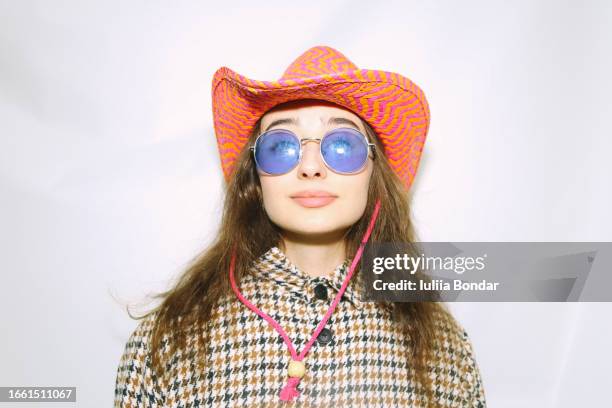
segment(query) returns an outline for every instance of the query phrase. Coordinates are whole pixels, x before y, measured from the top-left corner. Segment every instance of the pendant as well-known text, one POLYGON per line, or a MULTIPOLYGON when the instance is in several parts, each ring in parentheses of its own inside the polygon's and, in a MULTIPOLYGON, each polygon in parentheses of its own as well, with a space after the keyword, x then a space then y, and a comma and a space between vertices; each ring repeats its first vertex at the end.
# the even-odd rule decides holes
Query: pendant
POLYGON ((306 369, 304 363, 301 361, 294 360, 292 359, 289 363, 288 369, 288 373, 289 377, 296 377, 301 378, 304 376, 306 369))

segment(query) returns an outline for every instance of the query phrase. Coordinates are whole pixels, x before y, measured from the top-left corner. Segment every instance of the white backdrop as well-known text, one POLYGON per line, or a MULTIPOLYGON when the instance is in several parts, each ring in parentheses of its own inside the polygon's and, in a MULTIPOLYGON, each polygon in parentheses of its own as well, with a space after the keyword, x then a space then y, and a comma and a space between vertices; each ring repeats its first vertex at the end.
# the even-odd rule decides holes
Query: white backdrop
MULTIPOLYGON (((314 44, 336 47, 360 67, 399 72, 415 81, 428 95, 433 120, 415 188, 414 217, 423 241, 612 241, 611 197, 612 67, 612 6, 607 1, 363 1, 255 2, 153 1, 2 1, 0 7, 0 211, 2 344, 0 351, 0 386, 77 386, 78 407, 111 406, 117 364, 128 336, 137 323, 128 318, 120 303, 140 301, 147 292, 162 289, 214 235, 221 206, 222 179, 212 126, 210 88, 213 71, 224 65, 254 79, 276 80, 292 60, 314 44)), ((611 303, 458 303, 450 305, 472 338, 490 407, 600 407, 609 403, 612 331, 611 303)))

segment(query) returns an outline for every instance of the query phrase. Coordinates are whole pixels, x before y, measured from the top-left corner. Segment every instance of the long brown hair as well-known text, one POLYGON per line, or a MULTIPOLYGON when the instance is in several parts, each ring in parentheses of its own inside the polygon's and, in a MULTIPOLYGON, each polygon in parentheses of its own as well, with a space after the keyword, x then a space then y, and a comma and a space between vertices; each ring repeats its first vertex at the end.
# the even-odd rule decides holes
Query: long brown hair
MULTIPOLYGON (((245 147, 239 156, 225 191, 225 198, 221 222, 215 240, 192 260, 171 289, 153 295, 151 299, 161 299, 159 305, 145 314, 138 317, 133 316, 127 307, 128 314, 135 319, 141 319, 156 313, 150 344, 152 370, 163 376, 176 350, 190 350, 182 356, 199 362, 201 368, 205 367, 209 332, 207 328, 214 308, 221 297, 232 294, 228 276, 232 247, 236 245, 235 277, 238 283, 246 273, 252 262, 272 246, 281 244, 281 231, 270 220, 264 210, 260 183, 253 157, 249 149, 245 147), (187 346, 187 339, 193 335, 198 343, 187 346)), ((382 197, 380 211, 369 242, 416 243, 416 235, 411 219, 411 194, 400 181, 384 157, 384 149, 374 131, 367 122, 362 121, 369 139, 375 146, 376 155, 368 193, 367 205, 363 216, 345 233, 347 257, 354 255, 367 228, 377 197, 382 197)), ((428 374, 427 363, 435 350, 435 340, 437 335, 436 320, 454 321, 450 313, 443 304, 436 302, 393 302, 393 316, 396 322, 401 325, 411 344, 408 367, 413 368, 415 384, 427 406, 434 406, 434 389, 428 374)), ((248 147, 260 131, 261 118, 254 127, 248 147)), ((360 273, 357 265, 355 274, 360 273)))

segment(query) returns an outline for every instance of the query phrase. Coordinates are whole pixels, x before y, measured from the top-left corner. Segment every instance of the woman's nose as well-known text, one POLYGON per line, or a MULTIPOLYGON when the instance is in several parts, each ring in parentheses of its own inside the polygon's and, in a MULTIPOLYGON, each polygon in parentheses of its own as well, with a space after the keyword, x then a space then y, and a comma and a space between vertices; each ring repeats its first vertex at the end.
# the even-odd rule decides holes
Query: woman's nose
POLYGON ((298 176, 301 178, 324 177, 326 176, 326 168, 320 154, 320 141, 313 140, 302 141, 302 157, 298 167, 298 176))

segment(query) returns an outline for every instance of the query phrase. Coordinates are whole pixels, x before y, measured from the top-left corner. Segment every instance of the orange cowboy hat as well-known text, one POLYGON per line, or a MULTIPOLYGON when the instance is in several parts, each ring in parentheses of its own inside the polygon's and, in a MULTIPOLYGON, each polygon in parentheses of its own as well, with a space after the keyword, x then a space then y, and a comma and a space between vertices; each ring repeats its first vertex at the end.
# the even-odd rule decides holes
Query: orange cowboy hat
POLYGON ((422 90, 409 79, 399 74, 380 70, 360 69, 340 52, 328 46, 316 46, 307 50, 291 63, 280 79, 273 81, 262 81, 247 78, 224 66, 215 71, 212 82, 212 102, 214 126, 225 180, 230 178, 237 158, 249 139, 255 124, 268 110, 281 103, 301 99, 320 99, 337 104, 353 112, 373 128, 384 147, 384 152, 389 163, 408 190, 415 176, 430 123, 430 114, 427 100, 422 90))

